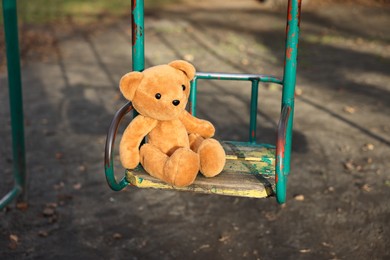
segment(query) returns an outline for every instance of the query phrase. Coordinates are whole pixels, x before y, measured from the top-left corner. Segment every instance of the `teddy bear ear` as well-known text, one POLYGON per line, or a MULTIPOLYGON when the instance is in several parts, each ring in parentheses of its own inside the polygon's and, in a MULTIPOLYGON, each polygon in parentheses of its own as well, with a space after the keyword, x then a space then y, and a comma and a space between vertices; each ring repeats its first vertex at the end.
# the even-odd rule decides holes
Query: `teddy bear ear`
POLYGON ((182 60, 176 60, 169 63, 169 67, 170 66, 174 68, 182 71, 185 73, 189 80, 191 80, 194 78, 196 70, 195 70, 194 66, 186 61, 182 60))
POLYGON ((123 76, 120 81, 120 90, 122 93, 124 97, 130 101, 133 99, 135 92, 143 78, 143 74, 142 73, 137 71, 133 71, 133 72, 128 73, 123 76))

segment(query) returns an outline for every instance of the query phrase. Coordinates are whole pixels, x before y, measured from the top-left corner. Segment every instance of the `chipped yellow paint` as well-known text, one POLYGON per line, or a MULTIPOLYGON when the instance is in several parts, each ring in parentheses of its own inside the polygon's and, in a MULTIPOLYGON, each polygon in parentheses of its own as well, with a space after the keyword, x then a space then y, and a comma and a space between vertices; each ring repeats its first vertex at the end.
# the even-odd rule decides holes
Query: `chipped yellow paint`
POLYGON ((231 172, 249 174, 247 173, 254 174, 274 174, 275 170, 275 164, 271 165, 265 162, 258 161, 236 160, 230 160, 228 159, 223 171, 227 171, 231 172))
POLYGON ((141 177, 136 176, 136 172, 128 171, 126 173, 126 177, 131 185, 136 186, 140 188, 146 188, 165 189, 174 189, 174 187, 164 183, 160 183, 152 180, 145 179, 141 177))
MULTIPOLYGON (((261 153, 256 154, 259 155, 260 156, 254 156, 256 155, 248 156, 248 155, 245 157, 237 157, 237 155, 230 154, 226 154, 226 159, 234 160, 238 160, 255 161, 261 161, 261 157, 258 157, 261 156, 265 155, 261 153)), ((274 161, 274 158, 268 158, 273 161, 274 161)))
POLYGON ((220 195, 235 196, 243 197, 258 198, 265 198, 270 196, 273 195, 273 191, 272 188, 268 187, 265 188, 267 189, 261 190, 252 189, 250 190, 244 190, 224 189, 219 189, 211 192, 211 193, 220 195))
POLYGON ((230 196, 234 196, 256 198, 265 198, 273 195, 273 189, 270 187, 265 187, 246 189, 235 189, 222 187, 220 188, 212 185, 210 186, 199 185, 195 183, 189 186, 185 187, 177 187, 161 182, 153 177, 149 178, 151 179, 138 176, 137 172, 127 171, 126 176, 131 185, 135 186, 139 188, 167 189, 172 190, 193 192, 210 194, 214 194, 230 196))

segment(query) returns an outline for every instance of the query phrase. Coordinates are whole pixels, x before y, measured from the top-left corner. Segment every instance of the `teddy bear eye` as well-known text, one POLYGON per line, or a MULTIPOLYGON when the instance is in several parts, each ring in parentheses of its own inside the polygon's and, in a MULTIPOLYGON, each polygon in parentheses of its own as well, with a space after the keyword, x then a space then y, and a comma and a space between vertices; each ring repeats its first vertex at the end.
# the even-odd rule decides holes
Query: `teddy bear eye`
POLYGON ((159 93, 158 92, 155 96, 156 99, 160 99, 161 98, 161 94, 159 93))
POLYGON ((182 86, 183 91, 185 91, 186 87, 187 86, 183 85, 182 86))

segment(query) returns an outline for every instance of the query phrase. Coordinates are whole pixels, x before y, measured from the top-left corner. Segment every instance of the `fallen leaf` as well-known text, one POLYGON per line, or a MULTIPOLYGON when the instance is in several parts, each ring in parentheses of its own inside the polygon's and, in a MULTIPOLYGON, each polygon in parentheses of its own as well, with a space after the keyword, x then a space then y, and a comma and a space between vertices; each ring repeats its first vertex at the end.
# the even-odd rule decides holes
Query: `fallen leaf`
POLYGON ((17 248, 18 244, 18 242, 19 240, 17 235, 11 234, 9 237, 10 243, 9 241, 8 247, 13 250, 15 250, 17 248))
POLYGON ((28 209, 28 203, 26 202, 19 202, 16 204, 16 208, 20 210, 24 211, 28 209))
POLYGON ((81 183, 77 183, 73 185, 73 188, 76 190, 80 190, 82 188, 82 184, 81 183))
POLYGON ((377 132, 381 131, 380 130, 380 129, 376 127, 372 127, 371 126, 370 131, 377 132))
POLYGON ((369 192, 373 189, 369 186, 371 185, 365 184, 361 187, 362 190, 366 192, 369 192))
POLYGON ((245 66, 247 66, 249 64, 249 60, 245 58, 241 60, 241 64, 245 66))
POLYGON ((369 143, 367 145, 366 143, 363 147, 363 150, 366 151, 370 151, 374 150, 375 146, 373 144, 369 143))
POLYGON ((19 240, 18 236, 14 234, 10 234, 9 238, 11 242, 13 242, 18 243, 19 241, 19 240))
POLYGON ((268 212, 265 214, 265 218, 269 221, 273 221, 277 219, 277 215, 274 213, 268 212))
POLYGON ((356 112, 356 108, 351 106, 345 106, 343 110, 345 110, 343 111, 351 114, 354 114, 356 112))
POLYGON ((205 245, 201 245, 198 250, 207 249, 205 248, 210 248, 210 245, 208 244, 203 244, 205 245))
POLYGON ((295 91, 295 95, 297 96, 301 96, 303 94, 303 90, 300 88, 296 88, 295 91))
POLYGON ((55 214, 55 210, 54 209, 50 207, 46 207, 43 211, 43 213, 42 211, 44 217, 50 217, 54 215, 55 214))
POLYGON ((189 61, 189 62, 194 61, 194 56, 191 54, 185 54, 184 56, 184 60, 189 61))
POLYGON ((230 236, 226 234, 225 235, 221 235, 219 239, 220 242, 224 242, 230 239, 230 236))
POLYGON ((81 172, 85 172, 87 168, 85 165, 80 165, 78 168, 79 171, 81 172))
POLYGON ((332 245, 326 242, 322 242, 322 245, 326 247, 332 247, 332 245))
POLYGON ((298 194, 294 196, 294 199, 298 201, 303 201, 305 199, 304 196, 305 195, 299 194, 298 194))
POLYGON ((59 184, 56 184, 53 186, 55 190, 57 190, 61 189, 65 186, 64 182, 60 182, 59 184))
POLYGON ((46 203, 46 207, 53 208, 57 208, 58 206, 58 204, 54 202, 49 202, 51 203, 46 203))
POLYGON ((114 233, 112 237, 115 239, 120 240, 118 239, 122 239, 123 235, 122 237, 122 234, 118 233, 114 233))
POLYGON ((49 235, 47 231, 40 230, 39 232, 38 230, 38 236, 43 237, 47 237, 49 235))
POLYGON ((352 160, 348 160, 347 162, 344 162, 344 168, 350 171, 354 170, 355 168, 355 167, 352 160))
POLYGON ((63 158, 63 153, 59 152, 58 151, 55 155, 55 157, 58 161, 59 160, 63 158))

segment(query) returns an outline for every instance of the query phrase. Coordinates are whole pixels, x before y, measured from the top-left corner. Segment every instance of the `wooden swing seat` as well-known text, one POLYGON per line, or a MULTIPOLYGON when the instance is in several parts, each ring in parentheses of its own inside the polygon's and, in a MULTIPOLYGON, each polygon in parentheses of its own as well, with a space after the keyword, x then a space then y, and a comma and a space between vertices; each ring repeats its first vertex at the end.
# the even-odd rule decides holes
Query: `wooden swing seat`
POLYGON ((275 191, 275 147, 268 145, 242 143, 236 142, 226 141, 222 143, 226 153, 226 164, 222 173, 215 177, 211 178, 207 178, 200 174, 197 177, 195 181, 192 185, 185 187, 177 187, 170 185, 151 176, 140 166, 132 170, 126 170, 126 178, 130 185, 140 188, 149 188, 196 192, 200 193, 247 197, 256 198, 265 198, 274 195, 275 191))

